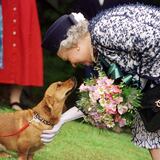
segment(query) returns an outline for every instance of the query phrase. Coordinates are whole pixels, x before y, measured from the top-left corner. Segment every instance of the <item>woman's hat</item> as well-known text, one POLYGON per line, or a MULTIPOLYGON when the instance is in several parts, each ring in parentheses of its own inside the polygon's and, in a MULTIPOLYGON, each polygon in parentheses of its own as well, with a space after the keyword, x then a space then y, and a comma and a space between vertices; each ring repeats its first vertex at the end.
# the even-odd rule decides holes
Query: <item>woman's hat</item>
POLYGON ((49 28, 46 33, 44 37, 44 39, 42 43, 42 47, 54 53, 58 53, 57 52, 60 46, 61 41, 67 38, 67 32, 70 28, 71 26, 76 24, 81 20, 85 20, 84 16, 80 13, 72 13, 68 15, 64 15, 57 19, 49 28), (78 17, 82 16, 81 17, 81 18, 78 17))

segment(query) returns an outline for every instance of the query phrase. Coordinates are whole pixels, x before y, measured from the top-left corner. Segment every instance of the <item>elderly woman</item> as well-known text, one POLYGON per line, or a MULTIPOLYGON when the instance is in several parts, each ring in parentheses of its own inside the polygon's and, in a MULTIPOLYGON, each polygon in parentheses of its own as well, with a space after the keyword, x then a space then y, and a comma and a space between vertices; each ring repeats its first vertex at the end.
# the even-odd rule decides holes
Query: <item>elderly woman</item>
MULTIPOLYGON (((89 22, 79 13, 73 13, 69 15, 64 15, 54 22, 48 30, 44 38, 43 47, 58 55, 63 60, 71 62, 72 66, 76 67, 77 64, 90 65, 97 63, 105 62, 108 64, 115 62, 123 72, 132 74, 135 79, 139 79, 140 75, 141 88, 143 89, 148 79, 153 81, 156 85, 160 83, 160 14, 160 10, 154 7, 137 4, 138 5, 126 5, 106 10, 100 13, 89 22)), ((160 130, 153 132, 148 132, 145 127, 138 113, 135 117, 135 123, 132 131, 133 135, 133 142, 137 145, 149 149, 153 160, 159 160, 160 154, 160 130)), ((41 138, 43 142, 50 142, 64 123, 78 118, 83 117, 83 113, 75 107, 73 107, 63 114, 60 121, 52 130, 44 131, 41 138)))

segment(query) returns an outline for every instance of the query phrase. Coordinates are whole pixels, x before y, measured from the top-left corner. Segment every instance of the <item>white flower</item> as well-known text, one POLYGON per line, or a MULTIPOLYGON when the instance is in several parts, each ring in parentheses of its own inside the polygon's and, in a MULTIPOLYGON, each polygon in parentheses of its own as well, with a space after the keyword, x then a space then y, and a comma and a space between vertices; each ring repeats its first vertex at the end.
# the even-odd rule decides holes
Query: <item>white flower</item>
POLYGON ((78 12, 80 13, 73 13, 71 14, 75 17, 73 18, 78 22, 86 20, 85 19, 85 18, 82 13, 78 12))

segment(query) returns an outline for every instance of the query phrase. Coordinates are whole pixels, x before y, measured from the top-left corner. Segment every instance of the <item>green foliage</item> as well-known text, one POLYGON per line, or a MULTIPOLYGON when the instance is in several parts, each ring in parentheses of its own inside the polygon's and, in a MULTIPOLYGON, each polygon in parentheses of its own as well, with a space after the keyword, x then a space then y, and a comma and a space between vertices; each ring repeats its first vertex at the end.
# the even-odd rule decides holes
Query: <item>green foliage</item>
POLYGON ((141 89, 139 89, 135 87, 127 86, 123 84, 122 91, 122 95, 124 99, 124 101, 129 103, 136 108, 138 108, 142 105, 140 103, 142 96, 142 94, 141 89))
MULTIPOLYGON (((79 100, 77 101, 78 105, 80 101, 80 106, 86 106, 84 107, 89 108, 90 107, 90 103, 89 96, 87 92, 83 92, 83 94, 80 93, 79 96, 79 100)), ((82 109, 82 108, 81 107, 81 109, 82 109)))
POLYGON ((122 117, 126 118, 127 122, 127 126, 130 127, 133 125, 134 117, 137 111, 141 106, 141 99, 143 94, 142 93, 141 89, 135 88, 137 87, 126 86, 126 85, 122 83, 121 85, 122 87, 122 95, 124 99, 124 102, 126 102, 130 104, 131 104, 131 109, 129 109, 127 113, 122 117))

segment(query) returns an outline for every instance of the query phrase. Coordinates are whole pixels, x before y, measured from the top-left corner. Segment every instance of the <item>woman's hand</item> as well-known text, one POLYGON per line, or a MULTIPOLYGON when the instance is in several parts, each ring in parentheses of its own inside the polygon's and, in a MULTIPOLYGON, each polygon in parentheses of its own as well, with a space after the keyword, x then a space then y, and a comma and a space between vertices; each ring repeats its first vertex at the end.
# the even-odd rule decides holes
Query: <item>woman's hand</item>
POLYGON ((74 107, 71 108, 64 113, 63 113, 59 122, 50 130, 44 130, 41 135, 41 141, 44 143, 48 143, 52 141, 55 135, 56 136, 58 134, 61 127, 65 122, 67 122, 83 117, 84 115, 78 108, 74 106, 74 107))
POLYGON ((51 142, 56 135, 58 134, 60 129, 63 124, 64 123, 60 121, 60 122, 55 125, 51 130, 44 130, 41 135, 41 140, 44 144, 47 143, 51 142))

